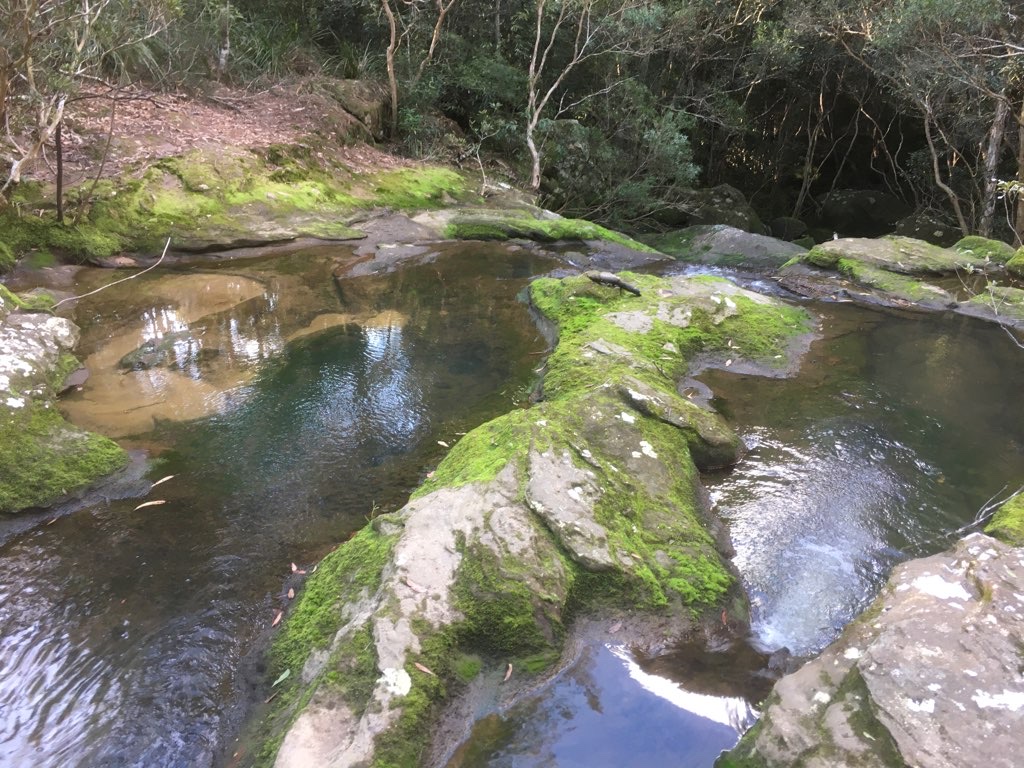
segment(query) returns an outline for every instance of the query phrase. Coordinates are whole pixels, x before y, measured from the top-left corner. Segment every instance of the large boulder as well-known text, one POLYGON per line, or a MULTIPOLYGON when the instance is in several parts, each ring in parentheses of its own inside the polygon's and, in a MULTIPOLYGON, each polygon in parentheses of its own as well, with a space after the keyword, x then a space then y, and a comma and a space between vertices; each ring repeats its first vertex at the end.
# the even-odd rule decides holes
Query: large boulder
POLYGON ((739 190, 726 184, 714 187, 690 190, 683 195, 680 202, 658 213, 656 218, 662 223, 670 226, 691 225, 707 225, 722 224, 758 234, 765 234, 766 228, 758 215, 739 190))
POLYGON ((952 247, 962 236, 962 232, 958 227, 938 221, 926 213, 916 212, 899 220, 891 232, 896 235, 918 239, 940 247, 952 247))
POLYGON ((911 213, 910 206, 898 198, 888 193, 869 190, 835 190, 827 195, 822 202, 819 218, 822 226, 833 230, 843 237, 876 237, 893 232, 896 222, 911 213))
POLYGON ((806 253, 807 249, 793 243, 721 224, 693 226, 685 229, 650 237, 646 241, 662 252, 671 255, 682 261, 764 271, 774 271, 792 259, 806 253))
POLYGON ((378 518, 321 562, 273 646, 271 671, 281 684, 274 708, 261 728, 267 739, 266 755, 280 768, 315 765, 416 765, 434 729, 433 722, 468 681, 481 686, 499 682, 508 663, 518 679, 529 679, 529 670, 556 660, 571 617, 610 603, 666 617, 678 632, 710 635, 745 631, 746 606, 735 576, 722 553, 728 542, 710 515, 696 470, 737 462, 744 446, 720 416, 678 395, 675 382, 695 365, 716 364, 742 370, 783 371, 812 327, 806 312, 715 278, 662 278, 624 273, 619 276, 642 292, 640 297, 580 277, 536 280, 529 293, 534 306, 556 330, 560 339, 546 366, 542 400, 529 409, 513 411, 475 429, 460 440, 402 510, 378 518))
POLYGON ((66 422, 57 409, 55 401, 67 378, 80 365, 70 352, 78 341, 78 328, 68 320, 47 313, 28 311, 24 302, 0 285, 0 513, 10 513, 51 504, 87 486, 127 464, 127 455, 119 446, 106 438, 79 429, 66 422))
POLYGON ((972 534, 945 553, 899 565, 876 602, 815 660, 777 682, 759 723, 718 766, 744 766, 820 768, 842 768, 858 766, 915 766, 919 768, 1013 768, 1019 764, 1020 741, 1024 728, 1024 677, 1021 673, 1021 650, 1024 644, 1024 568, 1021 551, 982 534, 972 534))
POLYGON ((904 237, 883 237, 879 238, 842 238, 826 242, 814 247, 805 257, 806 262, 825 268, 841 268, 844 262, 855 262, 898 274, 918 276, 938 276, 953 275, 958 272, 987 271, 996 267, 990 261, 969 251, 960 251, 938 247, 917 239, 904 237))

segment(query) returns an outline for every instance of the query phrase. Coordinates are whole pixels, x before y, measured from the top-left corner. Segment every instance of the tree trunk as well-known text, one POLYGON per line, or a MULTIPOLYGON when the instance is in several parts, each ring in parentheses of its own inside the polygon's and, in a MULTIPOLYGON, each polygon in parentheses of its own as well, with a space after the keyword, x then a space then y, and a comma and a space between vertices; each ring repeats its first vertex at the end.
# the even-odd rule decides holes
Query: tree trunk
POLYGON ((998 162, 1004 136, 1007 118, 1009 114, 1009 104, 1004 94, 997 98, 995 116, 989 131, 987 145, 984 155, 984 187, 983 210, 979 226, 979 233, 982 237, 991 238, 993 229, 993 224, 998 192, 998 162))
POLYGON ((381 0, 381 6, 387 18, 389 27, 389 43, 386 53, 386 63, 389 83, 391 104, 389 129, 390 137, 395 138, 398 132, 398 86, 395 65, 395 58, 399 43, 397 21, 389 0, 381 0))
POLYGON ((1017 169, 1017 180, 1020 185, 1017 194, 1017 207, 1014 226, 1017 247, 1024 247, 1024 100, 1022 100, 1020 112, 1018 118, 1018 146, 1017 169))
POLYGON ((933 175, 936 185, 947 195, 955 214, 963 236, 968 236, 970 231, 962 210, 959 198, 954 190, 942 179, 938 155, 931 128, 932 118, 930 113, 926 112, 924 119, 924 131, 932 162, 933 175))
POLYGON ((63 171, 63 152, 62 131, 63 121, 61 120, 57 125, 55 133, 56 179, 56 210, 57 222, 63 224, 64 220, 64 215, 63 184, 64 180, 63 171))

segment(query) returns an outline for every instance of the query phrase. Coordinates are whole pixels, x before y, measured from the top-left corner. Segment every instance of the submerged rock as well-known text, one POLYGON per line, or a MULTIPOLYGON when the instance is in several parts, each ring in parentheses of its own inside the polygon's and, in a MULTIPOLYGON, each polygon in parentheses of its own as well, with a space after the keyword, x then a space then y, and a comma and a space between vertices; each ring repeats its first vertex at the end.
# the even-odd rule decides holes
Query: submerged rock
POLYGON ((972 534, 945 553, 899 565, 876 602, 815 660, 777 682, 760 722, 718 765, 841 768, 845 766, 916 766, 924 768, 1009 768, 1019 764, 1020 735, 1024 732, 1024 684, 1020 654, 1024 636, 1024 553, 982 534, 972 534))
POLYGON ((320 564, 272 648, 272 675, 285 678, 277 707, 261 728, 276 766, 418 764, 435 720, 468 679, 480 681, 481 664, 462 664, 459 659, 482 657, 492 680, 512 661, 518 682, 557 659, 571 616, 617 604, 670 617, 677 633, 730 633, 746 629, 746 603, 722 551, 728 545, 710 517, 696 466, 719 466, 738 461, 743 445, 722 419, 676 394, 676 383, 695 363, 760 366, 767 372, 784 370, 812 327, 806 312, 713 278, 665 279, 625 273, 621 277, 640 288, 642 298, 594 283, 584 277, 538 280, 531 286, 531 302, 558 331, 559 341, 547 364, 542 402, 485 423, 462 438, 402 511, 379 517, 320 564))
POLYGON ((0 285, 0 513, 9 513, 32 507, 46 506, 124 466, 129 461, 124 451, 110 440, 74 427, 63 419, 55 404, 56 396, 64 387, 69 374, 80 367, 71 352, 78 340, 78 328, 68 320, 45 313, 22 311, 15 303, 18 299, 0 285))

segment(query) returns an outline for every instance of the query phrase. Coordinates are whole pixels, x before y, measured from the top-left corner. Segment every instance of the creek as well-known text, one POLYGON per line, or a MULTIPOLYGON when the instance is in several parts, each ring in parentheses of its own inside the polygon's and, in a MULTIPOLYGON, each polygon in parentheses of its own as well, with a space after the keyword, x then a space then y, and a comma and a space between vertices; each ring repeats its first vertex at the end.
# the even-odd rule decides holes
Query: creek
MULTIPOLYGON (((228 763, 240 725, 254 700, 272 620, 301 582, 290 563, 305 570, 377 512, 397 508, 461 433, 525 401, 546 344, 515 296, 529 278, 558 265, 552 255, 515 246, 462 244, 440 247, 397 271, 333 281, 332 274, 355 260, 348 247, 323 247, 182 271, 158 270, 83 300, 75 319, 83 328, 82 354, 95 375, 63 404, 74 422, 111 434, 148 455, 147 478, 27 530, 0 520, 0 766, 198 766, 228 763), (134 511, 140 502, 166 502, 134 511)), ((718 511, 729 521, 740 570, 753 601, 754 646, 715 653, 681 646, 649 659, 616 644, 593 644, 532 698, 483 717, 449 764, 453 766, 708 766, 756 716, 751 704, 767 693, 763 653, 784 646, 801 655, 821 649, 874 596, 894 562, 945 548, 948 532, 966 523, 989 498, 1024 477, 1024 415, 1013 404, 1023 382, 1024 356, 1000 329, 963 317, 887 314, 836 304, 816 307, 823 331, 796 377, 780 381, 708 370, 701 377, 752 450, 737 468, 705 479, 718 511)), ((75 292, 97 288, 118 276, 106 270, 83 270, 75 276, 75 292)))

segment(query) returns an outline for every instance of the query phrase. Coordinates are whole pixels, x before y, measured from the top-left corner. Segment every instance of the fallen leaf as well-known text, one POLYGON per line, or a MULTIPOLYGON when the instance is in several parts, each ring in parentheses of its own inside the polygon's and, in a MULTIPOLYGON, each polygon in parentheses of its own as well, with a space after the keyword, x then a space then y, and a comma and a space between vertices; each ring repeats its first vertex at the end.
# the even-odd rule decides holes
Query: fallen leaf
POLYGON ((425 673, 436 677, 435 673, 429 669, 429 668, 418 662, 415 662, 414 665, 418 670, 425 673))
POLYGON ((283 617, 283 611, 279 610, 275 616, 272 623, 272 627, 276 627, 281 621, 283 617))
POLYGON ((276 698, 279 692, 274 692, 273 694, 266 699, 265 700, 265 704, 269 704, 272 700, 276 698))
POLYGON ((272 688, 277 686, 289 678, 291 674, 291 669, 287 668, 272 684, 272 688))
POLYGON ((426 477, 427 479, 431 478, 435 475, 435 471, 431 471, 427 473, 426 477))
POLYGON ((725 363, 726 367, 727 367, 732 365, 733 361, 732 359, 728 359, 725 363))
POLYGON ((728 626, 727 610, 723 610, 721 615, 721 619, 724 626, 728 626))
POLYGON ((291 564, 291 570, 293 573, 297 573, 299 569, 297 565, 293 562, 291 564))
POLYGON ((46 523, 47 526, 54 524, 56 522, 58 518, 53 518, 46 523))
POLYGON ((505 675, 504 676, 503 682, 507 682, 510 678, 512 674, 513 669, 513 665, 510 663, 508 663, 505 675))
POLYGON ((151 488, 155 487, 175 477, 175 475, 168 475, 154 482, 151 486, 151 488))
POLYGON ((621 630, 622 626, 622 622, 618 621, 613 624, 609 629, 609 633, 616 633, 621 630))
POLYGON ((449 444, 444 441, 439 440, 438 442, 437 440, 437 444, 445 448, 450 448, 449 444))
POLYGON ((295 591, 294 588, 289 588, 287 595, 288 599, 294 599, 295 595, 295 591))
POLYGON ((143 508, 153 506, 162 505, 166 503, 166 500, 152 500, 138 505, 131 511, 136 511, 143 508))
POLYGON ((426 588, 406 576, 405 582, 413 591, 419 593, 423 593, 428 592, 426 588))

